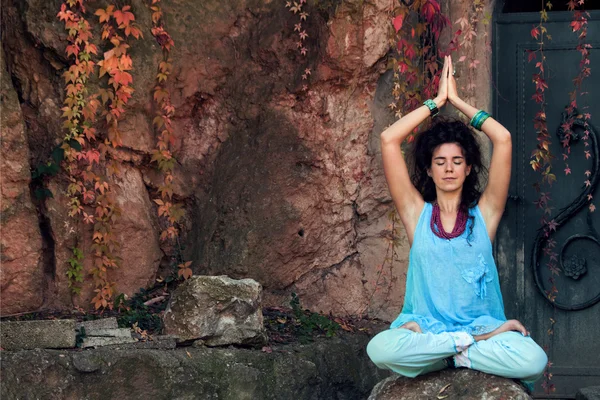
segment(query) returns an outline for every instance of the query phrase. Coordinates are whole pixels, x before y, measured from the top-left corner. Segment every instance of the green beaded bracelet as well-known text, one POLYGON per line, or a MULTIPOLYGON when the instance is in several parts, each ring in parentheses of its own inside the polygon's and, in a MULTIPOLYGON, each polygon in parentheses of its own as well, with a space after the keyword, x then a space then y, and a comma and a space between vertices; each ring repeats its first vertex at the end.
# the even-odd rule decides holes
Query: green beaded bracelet
POLYGON ((485 121, 487 119, 491 116, 486 112, 482 110, 479 110, 473 117, 470 122, 470 125, 474 127, 476 129, 481 130, 481 127, 485 121))

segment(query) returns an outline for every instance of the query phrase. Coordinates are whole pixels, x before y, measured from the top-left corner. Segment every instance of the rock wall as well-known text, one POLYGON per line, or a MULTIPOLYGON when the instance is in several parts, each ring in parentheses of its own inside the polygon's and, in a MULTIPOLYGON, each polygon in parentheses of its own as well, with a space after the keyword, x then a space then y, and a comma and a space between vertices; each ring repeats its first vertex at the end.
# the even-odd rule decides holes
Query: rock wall
POLYGON ((311 344, 282 346, 268 353, 248 349, 191 347, 168 350, 125 349, 114 346, 80 351, 46 350, 3 351, 1 369, 3 378, 0 385, 1 398, 88 399, 225 399, 229 400, 252 399, 296 399, 300 400, 337 399, 359 400, 367 397, 377 382, 389 375, 389 371, 377 369, 368 358, 364 349, 368 340, 366 335, 349 335, 340 338, 320 339, 311 344))
POLYGON ((30 194, 29 185, 31 178, 28 166, 29 151, 23 118, 17 95, 7 74, 3 52, 0 52, 0 66, 2 70, 0 92, 0 102, 2 110, 0 117, 1 140, 0 149, 0 165, 2 181, 0 193, 0 226, 2 233, 0 241, 1 250, 0 289, 2 293, 2 313, 11 313, 37 309, 43 302, 42 294, 44 286, 44 272, 42 260, 42 239, 35 207, 33 205, 30 194), (7 297, 10 301, 4 301, 7 297))
MULTIPOLYGON (((400 242, 392 269, 377 270, 384 261, 392 226, 388 215, 393 209, 383 175, 378 136, 393 120, 386 106, 391 102, 391 75, 386 73, 390 2, 385 0, 309 2, 306 23, 308 56, 301 56, 296 49, 297 34, 293 30, 298 18, 285 7, 285 2, 250 0, 201 1, 175 0, 162 2, 167 28, 176 45, 172 53, 174 69, 168 83, 176 113, 174 122, 179 139, 176 145, 175 197, 185 203, 186 221, 182 242, 195 273, 255 279, 263 285, 266 305, 288 304, 290 292, 296 291, 307 308, 337 314, 367 314, 390 320, 401 310, 409 248, 401 227, 396 227, 400 242), (312 68, 307 90, 302 90, 304 68, 312 68)), ((158 241, 159 223, 151 200, 161 179, 149 159, 156 140, 152 132, 152 90, 155 72, 161 53, 150 32, 150 12, 141 0, 129 1, 145 38, 131 42, 135 93, 121 124, 124 146, 112 154, 122 164, 122 175, 115 180, 119 201, 126 213, 116 227, 123 239, 123 267, 112 274, 119 291, 130 294, 152 282, 168 263, 171 250, 158 241)), ((13 88, 18 93, 26 142, 20 168, 25 171, 46 160, 63 135, 60 109, 64 95, 61 73, 67 64, 64 55, 66 33, 55 16, 60 7, 60 0, 2 0, 2 43, 13 88)), ((65 274, 72 246, 89 247, 90 235, 79 222, 68 220, 64 199, 65 177, 58 175, 48 184, 55 197, 36 204, 41 230, 18 243, 31 249, 26 269, 34 275, 23 288, 12 281, 3 281, 3 315, 40 307, 67 308, 75 304, 86 306, 93 289, 86 284, 81 297, 71 298, 65 274), (17 291, 32 299, 27 305, 18 300, 17 291), (48 284, 39 284, 43 271, 47 271, 48 284)), ((469 2, 451 7, 466 11, 469 2)))

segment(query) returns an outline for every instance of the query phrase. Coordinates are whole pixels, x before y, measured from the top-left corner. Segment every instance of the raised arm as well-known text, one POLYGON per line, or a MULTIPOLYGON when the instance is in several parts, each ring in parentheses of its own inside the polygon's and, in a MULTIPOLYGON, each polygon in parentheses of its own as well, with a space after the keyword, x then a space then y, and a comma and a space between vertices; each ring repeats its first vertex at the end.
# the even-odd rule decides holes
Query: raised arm
MULTIPOLYGON (((480 199, 478 204, 485 221, 490 239, 493 240, 501 218, 503 214, 508 194, 511 172, 512 145, 510 132, 502 125, 494 119, 490 117, 482 124, 481 129, 492 142, 493 148, 487 186, 480 199)), ((457 96, 456 83, 454 78, 451 74, 448 79, 448 101, 466 116, 471 119, 478 110, 465 102, 457 96)), ((450 68, 452 68, 452 64, 450 59, 450 68)))
MULTIPOLYGON (((411 182, 407 166, 401 151, 401 144, 412 131, 430 115, 429 107, 423 105, 403 117, 385 130, 381 135, 381 146, 384 170, 387 183, 394 203, 406 230, 410 244, 412 244, 413 236, 424 201, 421 195, 411 182)), ((442 71, 442 77, 440 81, 438 96, 433 100, 439 109, 445 104, 447 97, 447 77, 449 69, 449 59, 446 57, 442 71)))

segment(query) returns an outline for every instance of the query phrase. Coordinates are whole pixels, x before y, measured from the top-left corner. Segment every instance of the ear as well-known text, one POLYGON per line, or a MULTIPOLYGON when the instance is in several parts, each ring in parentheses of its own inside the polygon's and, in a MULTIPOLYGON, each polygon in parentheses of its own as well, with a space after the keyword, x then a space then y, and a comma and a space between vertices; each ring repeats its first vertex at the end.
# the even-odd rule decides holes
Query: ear
POLYGON ((471 166, 468 166, 466 172, 467 177, 470 173, 471 171, 471 166))
POLYGON ((431 176, 431 169, 428 168, 427 170, 427 174, 430 178, 431 176))

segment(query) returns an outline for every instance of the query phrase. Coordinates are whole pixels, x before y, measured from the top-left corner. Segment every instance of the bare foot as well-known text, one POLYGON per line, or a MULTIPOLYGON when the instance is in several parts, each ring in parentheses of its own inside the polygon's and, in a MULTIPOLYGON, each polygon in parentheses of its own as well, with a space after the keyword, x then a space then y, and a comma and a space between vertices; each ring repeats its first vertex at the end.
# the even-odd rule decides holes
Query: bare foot
POLYGON ((477 335, 473 336, 476 342, 482 340, 486 340, 494 336, 504 332, 511 331, 516 331, 521 333, 525 336, 529 336, 530 334, 522 324, 517 320, 512 319, 507 321, 495 330, 491 332, 481 335, 477 335))
POLYGON ((422 333, 422 331, 418 323, 414 322, 415 321, 412 321, 408 322, 399 327, 400 328, 407 329, 413 331, 417 333, 422 333))

